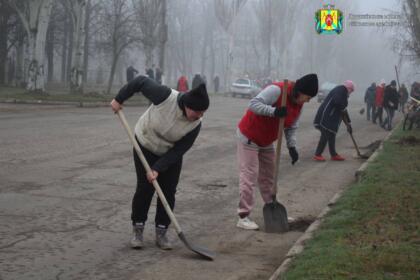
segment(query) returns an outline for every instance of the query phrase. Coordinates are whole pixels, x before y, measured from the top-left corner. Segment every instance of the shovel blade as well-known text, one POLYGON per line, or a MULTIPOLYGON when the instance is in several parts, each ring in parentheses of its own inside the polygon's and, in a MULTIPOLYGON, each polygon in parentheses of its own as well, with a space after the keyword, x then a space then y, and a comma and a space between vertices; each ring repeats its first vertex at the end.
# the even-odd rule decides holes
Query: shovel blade
POLYGON ((268 233, 280 233, 287 232, 289 229, 287 211, 283 205, 277 201, 273 201, 273 202, 265 204, 263 208, 263 213, 265 225, 265 231, 268 233))
POLYGON ((208 250, 208 249, 197 246, 194 245, 188 242, 183 233, 184 232, 180 232, 179 234, 178 232, 178 236, 182 242, 186 245, 187 248, 196 253, 202 257, 207 260, 214 260, 215 256, 215 253, 208 250))

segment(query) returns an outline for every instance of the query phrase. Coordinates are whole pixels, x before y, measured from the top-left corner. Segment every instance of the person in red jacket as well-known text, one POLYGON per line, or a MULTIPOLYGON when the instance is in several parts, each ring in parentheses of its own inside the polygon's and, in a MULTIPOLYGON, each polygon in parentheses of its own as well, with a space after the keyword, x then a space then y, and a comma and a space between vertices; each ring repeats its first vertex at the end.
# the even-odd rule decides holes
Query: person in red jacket
POLYGON ((180 92, 187 92, 189 90, 188 81, 186 76, 182 75, 178 80, 177 87, 177 91, 180 92))
POLYGON ((383 101, 385 86, 385 81, 383 80, 381 80, 380 85, 376 88, 375 103, 376 110, 374 115, 373 118, 373 123, 376 124, 376 120, 379 119, 379 125, 381 125, 383 121, 383 117, 382 119, 383 113, 383 101))
POLYGON ((237 153, 239 168, 239 183, 240 195, 238 211, 239 219, 237 223, 237 227, 253 230, 258 229, 258 225, 248 218, 254 205, 254 189, 257 183, 264 202, 268 203, 272 202, 274 178, 275 153, 273 142, 277 140, 279 125, 279 119, 285 117, 285 134, 290 155, 292 160, 292 164, 295 164, 299 157, 296 147, 296 140, 295 133, 298 125, 297 124, 303 105, 318 93, 318 79, 316 74, 309 74, 293 82, 289 82, 287 97, 286 107, 281 107, 281 95, 283 92, 283 82, 278 83, 274 83, 264 89, 255 97, 250 101, 249 106, 245 114, 239 122, 237 130, 237 153))

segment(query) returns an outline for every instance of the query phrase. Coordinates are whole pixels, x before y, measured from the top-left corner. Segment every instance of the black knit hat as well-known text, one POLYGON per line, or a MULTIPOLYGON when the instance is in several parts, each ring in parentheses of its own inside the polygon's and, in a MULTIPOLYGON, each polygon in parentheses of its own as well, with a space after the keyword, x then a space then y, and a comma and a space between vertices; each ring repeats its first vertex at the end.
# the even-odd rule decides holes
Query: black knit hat
POLYGON ((318 93, 318 78, 316 74, 309 74, 302 77, 296 81, 295 87, 296 91, 300 92, 306 95, 313 97, 318 93))
POLYGON ((396 81, 394 80, 392 80, 390 84, 392 85, 390 86, 396 86, 396 81))
POLYGON ((184 94, 183 99, 184 105, 189 108, 195 111, 204 111, 208 109, 209 105, 209 98, 207 92, 206 87, 204 83, 201 84, 195 88, 184 94))

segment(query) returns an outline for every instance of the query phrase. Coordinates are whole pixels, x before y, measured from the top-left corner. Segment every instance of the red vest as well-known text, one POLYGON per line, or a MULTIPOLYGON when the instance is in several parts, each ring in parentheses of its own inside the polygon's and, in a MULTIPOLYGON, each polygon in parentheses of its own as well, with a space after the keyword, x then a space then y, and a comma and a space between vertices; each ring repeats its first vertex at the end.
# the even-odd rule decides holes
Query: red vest
MULTIPOLYGON (((262 147, 267 146, 274 142, 278 138, 279 121, 280 119, 276 117, 258 115, 248 109, 240 122, 238 126, 242 134, 246 136, 249 140, 262 147)), ((296 121, 300 114, 303 104, 292 104, 290 96, 294 86, 294 82, 288 82, 288 96, 286 104, 287 110, 287 115, 285 121, 285 128, 291 127, 296 121)), ((276 107, 281 107, 281 94, 276 102, 271 106, 276 107)), ((272 83, 281 89, 283 93, 283 81, 278 83, 272 83)))
POLYGON ((378 86, 376 89, 375 102, 375 106, 378 107, 383 107, 384 88, 385 87, 378 86))

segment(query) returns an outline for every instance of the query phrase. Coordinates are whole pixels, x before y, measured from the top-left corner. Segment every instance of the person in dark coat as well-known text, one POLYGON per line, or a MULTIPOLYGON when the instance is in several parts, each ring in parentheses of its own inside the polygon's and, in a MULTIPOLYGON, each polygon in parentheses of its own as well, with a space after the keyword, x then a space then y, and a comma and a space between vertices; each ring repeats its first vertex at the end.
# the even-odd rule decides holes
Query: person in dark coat
POLYGON ((126 76, 127 82, 129 82, 134 79, 134 78, 138 72, 133 66, 129 66, 126 70, 126 76))
POLYGON ((399 92, 400 100, 400 107, 402 112, 405 113, 405 104, 407 103, 408 99, 408 91, 405 85, 406 84, 402 84, 399 92))
POLYGON ((217 74, 214 78, 214 81, 213 79, 215 93, 218 93, 220 84, 220 80, 218 75, 217 74))
POLYGON ((370 87, 366 90, 364 100, 366 104, 367 108, 367 120, 370 121, 372 115, 372 120, 375 113, 375 103, 376 87, 376 83, 372 83, 370 87))
POLYGON ((201 76, 201 75, 197 73, 197 74, 194 75, 192 83, 192 89, 193 89, 199 86, 199 85, 204 83, 204 81, 201 76))
POLYGON ((399 100, 399 95, 396 88, 396 83, 395 80, 391 81, 390 85, 386 86, 384 93, 383 106, 387 116, 382 124, 383 129, 391 130, 392 126, 392 120, 394 116, 395 110, 399 109, 398 108, 399 100))
POLYGON ((158 66, 155 70, 155 79, 158 84, 162 84, 162 80, 163 72, 158 66))
POLYGON ((152 68, 150 68, 146 69, 146 74, 150 79, 155 80, 155 76, 153 68, 154 66, 153 64, 152 68))
POLYGON ((354 83, 348 79, 343 84, 338 86, 331 90, 331 91, 320 106, 314 120, 314 126, 322 133, 313 159, 316 161, 325 161, 325 159, 322 155, 327 143, 328 143, 331 160, 338 161, 346 160, 335 151, 335 144, 336 134, 343 118, 346 118, 347 128, 348 132, 352 134, 351 122, 347 111, 348 99, 349 95, 354 91, 354 83))

